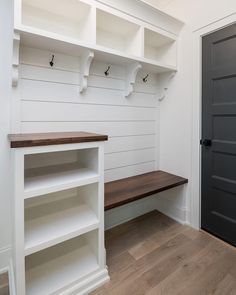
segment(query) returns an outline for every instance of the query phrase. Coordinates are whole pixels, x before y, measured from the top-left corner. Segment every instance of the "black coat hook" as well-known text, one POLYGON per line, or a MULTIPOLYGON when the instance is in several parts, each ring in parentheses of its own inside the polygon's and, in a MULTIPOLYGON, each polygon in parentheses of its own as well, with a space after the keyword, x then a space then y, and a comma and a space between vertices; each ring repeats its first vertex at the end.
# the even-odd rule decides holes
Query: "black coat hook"
POLYGON ((107 69, 104 73, 106 77, 107 76, 109 75, 110 66, 109 65, 107 69))
POLYGON ((49 63, 52 68, 54 64, 54 55, 52 55, 52 58, 50 62, 49 63))
POLYGON ((147 81, 147 79, 149 75, 148 73, 143 79, 143 82, 146 83, 147 81))

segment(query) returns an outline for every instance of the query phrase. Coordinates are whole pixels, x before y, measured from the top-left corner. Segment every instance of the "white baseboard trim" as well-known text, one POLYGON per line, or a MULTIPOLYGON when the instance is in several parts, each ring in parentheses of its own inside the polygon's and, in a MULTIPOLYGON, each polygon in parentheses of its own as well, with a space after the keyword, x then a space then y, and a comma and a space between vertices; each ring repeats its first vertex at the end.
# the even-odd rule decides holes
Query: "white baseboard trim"
POLYGON ((10 265, 10 262, 12 258, 12 249, 10 245, 0 248, 0 271, 2 274, 2 270, 7 269, 9 269, 10 265))
POLYGON ((153 196, 147 197, 143 199, 112 209, 109 210, 105 212, 105 230, 109 229, 126 222, 135 218, 151 211, 155 210, 156 206, 156 199, 154 195, 153 196))
POLYGON ((166 215, 172 219, 183 225, 187 224, 187 209, 185 208, 181 208, 174 205, 172 201, 166 198, 161 198, 157 200, 155 209, 166 215))
POLYGON ((9 278, 9 285, 10 295, 16 295, 15 286, 14 273, 12 257, 12 250, 11 246, 7 246, 0 249, 0 273, 8 272, 9 278))
POLYGON ((10 295, 16 295, 15 280, 13 265, 13 262, 11 258, 10 262, 9 271, 9 283, 10 295))
POLYGON ((107 268, 103 269, 101 269, 97 271, 92 275, 89 275, 88 278, 84 279, 80 282, 69 288, 57 294, 64 295, 72 294, 83 295, 87 295, 89 294, 96 289, 100 287, 104 284, 110 281, 110 279, 107 268))

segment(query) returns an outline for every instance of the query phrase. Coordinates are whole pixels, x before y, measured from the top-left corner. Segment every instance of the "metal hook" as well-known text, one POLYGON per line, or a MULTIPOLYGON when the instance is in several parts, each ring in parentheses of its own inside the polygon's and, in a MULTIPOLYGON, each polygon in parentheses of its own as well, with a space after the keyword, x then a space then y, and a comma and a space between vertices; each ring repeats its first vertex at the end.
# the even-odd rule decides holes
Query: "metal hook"
POLYGON ((106 77, 107 76, 109 75, 110 66, 109 65, 107 69, 104 73, 106 77))
POLYGON ((52 68, 54 64, 54 55, 52 55, 52 58, 50 62, 49 63, 52 68))
POLYGON ((147 81, 147 79, 149 75, 148 73, 143 79, 143 82, 146 83, 147 81))

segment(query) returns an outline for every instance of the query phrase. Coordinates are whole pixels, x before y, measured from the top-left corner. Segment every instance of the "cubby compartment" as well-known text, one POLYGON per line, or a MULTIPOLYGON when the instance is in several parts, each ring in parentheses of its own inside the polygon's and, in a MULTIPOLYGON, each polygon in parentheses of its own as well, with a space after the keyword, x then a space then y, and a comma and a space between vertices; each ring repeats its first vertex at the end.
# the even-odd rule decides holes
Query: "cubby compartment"
POLYGON ((72 188, 92 183, 98 182, 99 178, 98 169, 98 148, 89 148, 85 149, 68 151, 61 151, 35 154, 25 155, 24 187, 24 197, 29 198, 41 195, 72 188))
POLYGON ((140 26, 129 21, 114 15, 101 10, 97 8, 97 24, 96 29, 97 27, 96 40, 97 44, 104 47, 122 52, 128 54, 136 56, 141 56, 142 52, 142 34, 140 26))
POLYGON ((176 40, 169 37, 156 32, 145 28, 144 35, 144 57, 148 59, 152 60, 161 64, 176 67, 177 61, 177 47, 176 40))
POLYGON ((77 188, 63 191, 25 200, 25 255, 29 255, 33 253, 82 234, 89 231, 96 229, 99 225, 98 198, 98 184, 94 183, 77 188))
POLYGON ((31 295, 54 294, 54 292, 59 292, 55 294, 62 294, 65 287, 70 288, 86 276, 99 269, 98 256, 98 249, 99 245, 98 240, 98 230, 95 230, 80 236, 69 240, 34 254, 30 255, 25 258, 26 276, 26 295, 31 295))
POLYGON ((60 35, 76 39, 93 42, 95 41, 95 26, 93 23, 93 15, 91 6, 77 0, 59 0, 61 1, 53 0, 48 1, 46 0, 22 0, 22 24, 26 26, 35 28, 60 35))

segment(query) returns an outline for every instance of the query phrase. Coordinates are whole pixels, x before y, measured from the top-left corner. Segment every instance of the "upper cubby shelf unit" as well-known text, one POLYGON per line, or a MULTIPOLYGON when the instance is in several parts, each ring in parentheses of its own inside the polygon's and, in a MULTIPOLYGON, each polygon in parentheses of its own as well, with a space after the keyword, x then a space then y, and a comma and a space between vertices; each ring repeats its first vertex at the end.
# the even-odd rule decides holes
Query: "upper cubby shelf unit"
POLYGON ((144 57, 148 59, 162 62, 164 64, 171 66, 176 66, 177 62, 177 47, 176 40, 175 40, 171 38, 160 34, 154 31, 145 28, 144 35, 144 57))
MULTIPOLYGON (((39 1, 35 0, 15 0, 15 33, 19 33, 21 45, 29 46, 79 56, 83 55, 90 50, 96 59, 116 64, 133 64, 138 62, 144 68, 154 73, 158 73, 177 70, 176 58, 177 50, 177 41, 178 33, 183 23, 170 16, 165 15, 165 14, 146 5, 145 10, 146 19, 133 16, 129 13, 121 9, 114 8, 108 5, 95 0, 61 0, 59 5, 58 0, 43 0, 39 1), (155 23, 148 21, 148 13, 152 19, 157 19, 155 23)), ((132 0, 128 3, 129 9, 133 4, 135 9, 142 3, 137 0, 132 0)))
POLYGON ((142 56, 142 31, 141 26, 106 12, 99 9, 97 9, 97 18, 96 33, 96 37, 97 45, 100 45, 106 48, 110 48, 121 52, 136 56, 142 56))
POLYGON ((21 19, 21 24, 25 26, 50 32, 53 34, 67 36, 67 37, 79 40, 83 40, 91 43, 95 42, 95 36, 93 26, 93 11, 92 6, 77 0, 60 0, 60 4, 57 0, 39 0, 22 0, 20 10, 21 8, 21 15, 19 16, 21 19))

